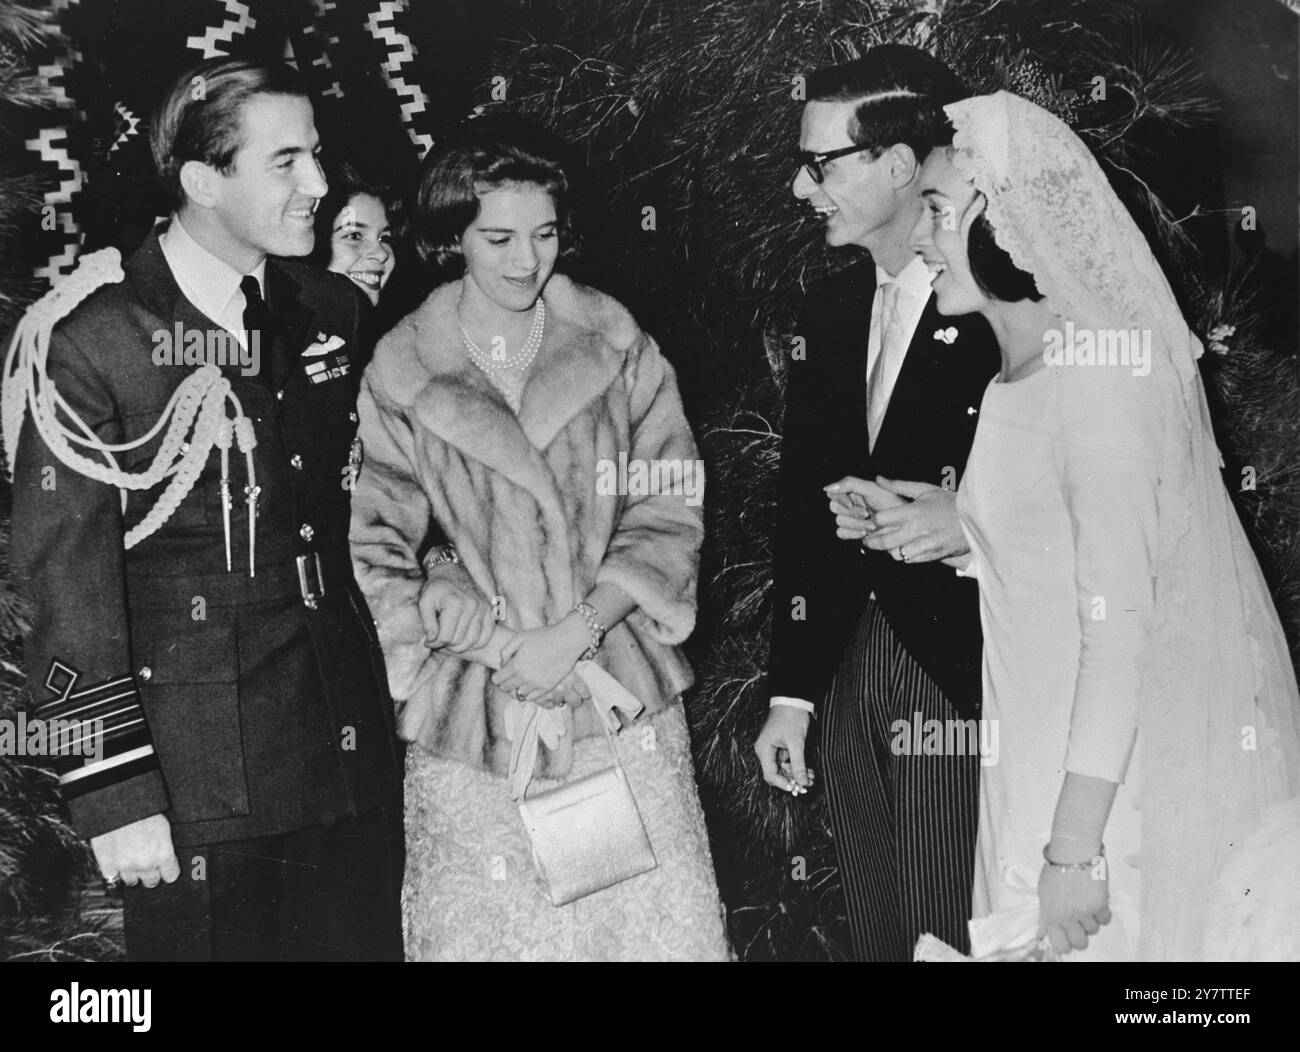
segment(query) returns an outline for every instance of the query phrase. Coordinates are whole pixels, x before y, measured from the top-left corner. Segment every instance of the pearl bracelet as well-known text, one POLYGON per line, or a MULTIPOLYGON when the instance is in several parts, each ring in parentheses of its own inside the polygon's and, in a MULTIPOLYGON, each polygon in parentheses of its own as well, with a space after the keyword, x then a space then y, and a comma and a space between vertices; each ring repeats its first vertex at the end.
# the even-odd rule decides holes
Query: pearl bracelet
POLYGON ((590 604, 585 602, 579 602, 573 607, 571 612, 576 612, 582 617, 587 626, 592 644, 584 651, 579 660, 594 660, 606 634, 606 630, 599 620, 596 609, 590 604))

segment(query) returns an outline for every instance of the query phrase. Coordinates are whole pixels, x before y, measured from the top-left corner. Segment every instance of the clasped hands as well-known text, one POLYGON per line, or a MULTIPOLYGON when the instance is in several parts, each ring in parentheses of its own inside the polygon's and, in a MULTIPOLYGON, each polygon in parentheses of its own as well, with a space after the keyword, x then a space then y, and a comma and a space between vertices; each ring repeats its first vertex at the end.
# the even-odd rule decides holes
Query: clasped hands
POLYGON ((966 565, 969 548, 957 517, 955 492, 928 483, 890 480, 878 475, 875 482, 848 476, 825 488, 831 513, 835 517, 837 538, 857 541, 863 547, 878 551, 888 551, 895 560, 912 563, 942 560, 947 565, 961 568, 966 565))
POLYGON ((433 649, 443 648, 469 658, 481 657, 484 664, 496 664, 485 651, 492 651, 495 641, 508 637, 499 647, 499 667, 492 677, 494 686, 520 700, 548 708, 568 704, 578 708, 591 694, 574 669, 591 642, 588 628, 580 615, 572 613, 554 625, 512 633, 496 622, 492 608, 472 581, 439 569, 425 581, 417 603, 426 635, 425 645, 433 649))

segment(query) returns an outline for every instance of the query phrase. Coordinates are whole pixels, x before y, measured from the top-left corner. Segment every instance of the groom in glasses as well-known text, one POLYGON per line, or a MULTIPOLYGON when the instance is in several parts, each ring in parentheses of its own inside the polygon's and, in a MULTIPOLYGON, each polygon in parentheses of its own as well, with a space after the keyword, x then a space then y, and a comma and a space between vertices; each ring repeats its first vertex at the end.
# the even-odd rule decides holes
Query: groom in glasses
POLYGON ((806 355, 789 363, 774 561, 774 616, 768 675, 770 714, 755 744, 767 783, 799 795, 812 783, 804 752, 813 717, 821 716, 820 757, 848 911, 855 960, 910 961, 917 938, 927 931, 966 952, 976 831, 979 757, 974 749, 941 747, 979 739, 968 734, 941 734, 940 751, 924 745, 929 722, 978 719, 981 694, 981 639, 976 586, 939 562, 908 567, 906 550, 871 550, 860 524, 863 510, 902 509, 930 545, 950 554, 966 550, 951 503, 972 443, 982 394, 1000 361, 994 336, 979 316, 943 317, 934 308, 928 269, 907 243, 921 210, 919 169, 944 118, 942 107, 970 93, 942 62, 913 47, 887 45, 809 76, 793 192, 824 224, 827 245, 868 253, 807 297, 797 329, 806 355), (889 483, 900 478, 942 487, 920 498, 921 489, 889 483))

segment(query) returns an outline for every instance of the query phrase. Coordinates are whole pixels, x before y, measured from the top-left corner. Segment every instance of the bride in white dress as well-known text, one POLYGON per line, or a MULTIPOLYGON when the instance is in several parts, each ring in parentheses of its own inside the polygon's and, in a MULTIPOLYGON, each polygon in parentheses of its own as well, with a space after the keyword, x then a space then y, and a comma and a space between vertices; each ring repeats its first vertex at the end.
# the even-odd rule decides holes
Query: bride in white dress
POLYGON ((972 554, 948 561, 979 580, 985 641, 984 718, 998 721, 1001 756, 983 771, 975 917, 1030 918, 1024 939, 1046 936, 1069 959, 1196 960, 1225 953, 1224 917, 1245 902, 1243 846, 1268 809, 1300 788, 1296 678, 1268 591, 1225 488, 1196 360, 1201 352, 1150 249, 1083 143, 1051 113, 1004 91, 949 105, 954 144, 929 155, 921 182, 928 206, 912 240, 932 267, 938 307, 946 316, 981 311, 999 336, 1004 368, 986 390, 971 457, 955 503, 972 554))

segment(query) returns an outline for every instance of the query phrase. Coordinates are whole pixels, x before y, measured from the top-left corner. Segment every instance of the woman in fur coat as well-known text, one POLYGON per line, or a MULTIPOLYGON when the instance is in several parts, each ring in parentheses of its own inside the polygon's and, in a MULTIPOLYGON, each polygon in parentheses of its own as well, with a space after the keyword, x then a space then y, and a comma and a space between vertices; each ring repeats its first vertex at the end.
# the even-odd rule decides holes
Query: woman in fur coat
POLYGON ((554 139, 522 122, 480 117, 430 155, 421 175, 416 223, 422 255, 464 269, 464 278, 443 285, 381 341, 365 374, 358 406, 364 462, 355 480, 351 537, 356 575, 375 617, 408 754, 406 777, 407 866, 403 898, 407 957, 420 960, 719 960, 729 955, 680 698, 693 676, 678 647, 692 632, 702 523, 702 471, 669 363, 619 303, 552 271, 572 246, 567 185, 554 139), (616 748, 654 852, 655 868, 557 907, 539 876, 513 790, 525 784, 529 797, 612 766, 616 748), (579 662, 593 662, 644 704, 643 713, 610 738, 579 662), (526 725, 542 729, 530 786, 522 751, 526 725))

